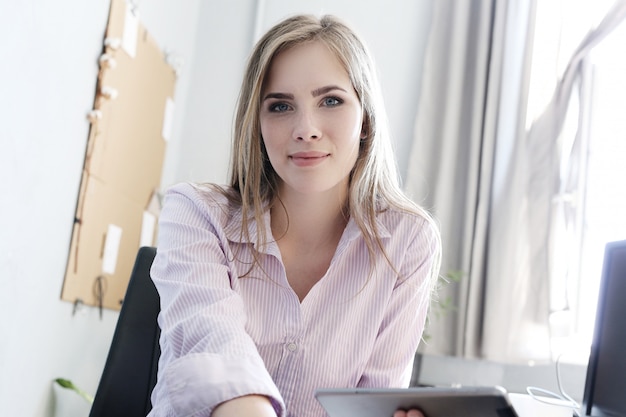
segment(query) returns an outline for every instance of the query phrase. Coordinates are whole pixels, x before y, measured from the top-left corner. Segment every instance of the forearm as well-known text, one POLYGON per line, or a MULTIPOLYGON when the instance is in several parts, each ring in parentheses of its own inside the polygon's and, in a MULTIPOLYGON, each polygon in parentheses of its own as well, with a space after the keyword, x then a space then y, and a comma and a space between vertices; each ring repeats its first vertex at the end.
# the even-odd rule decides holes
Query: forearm
POLYGON ((244 302, 233 286, 238 275, 228 249, 228 241, 223 230, 222 208, 207 207, 203 199, 189 186, 181 186, 167 192, 160 218, 160 231, 158 252, 151 269, 151 276, 159 293, 162 306, 159 317, 161 332, 161 354, 159 364, 159 377, 153 395, 154 408, 172 409, 172 415, 205 415, 229 400, 253 394, 272 398, 271 404, 278 410, 283 406, 279 391, 267 370, 253 340, 245 329, 246 317, 244 302))
POLYGON ((260 395, 246 395, 225 402, 217 406, 211 415, 211 417, 248 417, 276 417, 277 415, 275 410, 270 401, 267 397, 260 395))

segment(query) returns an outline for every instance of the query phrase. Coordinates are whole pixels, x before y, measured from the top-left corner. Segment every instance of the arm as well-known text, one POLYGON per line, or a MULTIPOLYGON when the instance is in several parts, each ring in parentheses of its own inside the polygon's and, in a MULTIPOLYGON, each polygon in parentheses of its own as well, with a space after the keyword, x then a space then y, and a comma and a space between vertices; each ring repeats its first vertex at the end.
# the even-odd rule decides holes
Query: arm
MULTIPOLYGON (((246 396, 235 398, 225 402, 217 406, 211 415, 211 417, 237 417, 241 416, 260 417, 276 417, 276 412, 268 398, 264 396, 254 395, 246 395, 246 396)), ((396 417, 405 417, 403 416, 393 416, 396 417)))
POLYGON ((209 416, 219 403, 228 410, 227 401, 237 397, 235 403, 252 403, 238 399, 256 393, 273 406, 275 416, 284 408, 280 395, 264 365, 254 343, 245 330, 246 319, 244 302, 233 288, 236 272, 231 270, 232 255, 228 251, 228 245, 221 226, 220 216, 225 215, 222 208, 209 208, 202 199, 190 186, 174 188, 167 193, 160 218, 158 251, 151 272, 152 277, 161 297, 161 311, 159 318, 162 354, 159 365, 159 376, 153 397, 154 408, 162 407, 169 414, 182 415, 209 416))
MULTIPOLYGON (((407 386, 411 376, 413 359, 422 335, 426 316, 428 312, 432 283, 439 271, 439 238, 436 230, 428 226, 413 241, 407 251, 406 261, 400 270, 399 282, 395 288, 369 363, 360 381, 358 386, 407 386)), ((421 411, 414 409, 409 410, 397 410, 392 417, 426 417, 421 411)))
MULTIPOLYGON (((421 338, 429 306, 433 282, 439 271, 439 239, 437 230, 425 221, 421 227, 416 227, 416 232, 406 238, 409 242, 396 242, 396 252, 400 253, 394 264, 399 273, 396 283, 388 302, 369 360, 358 384, 361 387, 399 387, 408 386, 411 376, 413 360, 421 338)), ((392 260, 395 254, 391 253, 392 260)))

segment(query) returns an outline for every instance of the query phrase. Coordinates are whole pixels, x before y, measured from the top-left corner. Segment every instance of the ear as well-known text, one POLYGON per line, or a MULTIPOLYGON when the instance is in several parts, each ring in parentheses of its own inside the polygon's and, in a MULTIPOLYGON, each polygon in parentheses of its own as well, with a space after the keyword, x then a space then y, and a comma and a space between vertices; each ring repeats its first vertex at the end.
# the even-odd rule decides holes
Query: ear
POLYGON ((360 136, 360 139, 364 140, 365 139, 368 137, 369 131, 369 125, 365 119, 362 124, 362 128, 360 136))

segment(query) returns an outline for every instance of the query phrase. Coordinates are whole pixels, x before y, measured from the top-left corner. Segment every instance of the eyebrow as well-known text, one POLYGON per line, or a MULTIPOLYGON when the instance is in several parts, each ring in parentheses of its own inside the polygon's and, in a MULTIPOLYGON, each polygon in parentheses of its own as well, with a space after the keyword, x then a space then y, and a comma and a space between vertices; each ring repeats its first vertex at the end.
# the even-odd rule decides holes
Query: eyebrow
POLYGON ((295 97, 291 94, 283 93, 268 93, 264 98, 263 100, 274 99, 288 99, 293 100, 294 98, 295 97))
MULTIPOLYGON (((334 90, 338 90, 346 92, 346 90, 338 86, 334 85, 325 86, 311 91, 311 96, 316 97, 322 95, 334 90)), ((264 101, 270 99, 287 99, 294 100, 294 94, 276 92, 274 93, 268 93, 263 99, 264 101)))
POLYGON ((327 93, 334 90, 339 90, 345 92, 346 92, 346 90, 338 86, 334 85, 328 85, 330 86, 325 86, 312 91, 311 93, 313 97, 317 97, 319 96, 327 93))

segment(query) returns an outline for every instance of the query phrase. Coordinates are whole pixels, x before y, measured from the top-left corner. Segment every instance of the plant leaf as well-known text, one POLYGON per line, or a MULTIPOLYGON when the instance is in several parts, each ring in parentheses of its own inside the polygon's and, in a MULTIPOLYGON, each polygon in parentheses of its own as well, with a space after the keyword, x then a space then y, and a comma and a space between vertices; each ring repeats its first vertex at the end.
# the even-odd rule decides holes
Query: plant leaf
POLYGON ((72 383, 70 380, 62 378, 58 378, 54 380, 54 381, 63 388, 72 390, 75 392, 88 402, 93 404, 94 399, 91 395, 85 392, 72 383))

